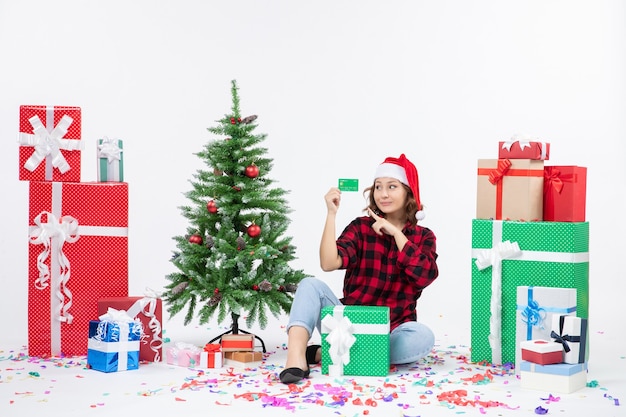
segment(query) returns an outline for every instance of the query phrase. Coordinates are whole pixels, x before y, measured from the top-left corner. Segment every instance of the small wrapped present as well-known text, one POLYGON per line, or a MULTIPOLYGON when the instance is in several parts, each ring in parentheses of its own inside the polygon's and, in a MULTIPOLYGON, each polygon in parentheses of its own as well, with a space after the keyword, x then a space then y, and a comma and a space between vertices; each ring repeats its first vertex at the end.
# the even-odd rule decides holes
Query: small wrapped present
POLYGON ((203 349, 200 354, 199 368, 221 368, 223 365, 223 357, 220 344, 215 344, 207 343, 203 349))
POLYGON ((118 297, 112 297, 102 298, 98 300, 98 314, 103 314, 110 307, 126 310, 130 316, 138 319, 142 322, 144 331, 140 345, 140 360, 150 362, 160 362, 162 359, 162 349, 163 345, 162 332, 162 300, 159 295, 150 290, 146 290, 146 296, 118 297))
POLYGON ((19 180, 26 181, 44 181, 81 182, 81 107, 61 106, 21 105, 20 109, 19 132, 18 138, 19 148, 19 180))
POLYGON ((537 139, 526 135, 515 135, 508 141, 500 141, 499 144, 498 159, 521 159, 544 160, 548 160, 550 153, 550 143, 538 141, 537 139))
POLYGON ((521 342, 521 359, 530 362, 542 365, 557 364, 563 362, 563 352, 562 345, 553 341, 541 340, 529 340, 521 342))
POLYGON ((97 146, 97 176, 98 182, 124 182, 123 141, 118 139, 110 139, 106 137, 102 139, 98 139, 97 146))
MULTIPOLYGON (((574 288, 566 288, 531 286, 517 286, 517 293, 516 339, 516 358, 515 363, 519 364, 522 359, 520 344, 524 341, 533 340, 551 340, 552 318, 555 315, 570 315, 575 316, 577 311, 577 290, 574 288)), ((562 362, 562 356, 558 363, 562 362)))
POLYGON ((230 352, 225 352, 224 355, 225 360, 225 364, 234 366, 245 367, 252 367, 258 365, 262 362, 263 357, 261 352, 255 351, 232 351, 230 352))
POLYGON ((109 309, 107 313, 100 316, 98 320, 90 320, 89 325, 89 332, 87 358, 88 367, 105 373, 139 369, 139 342, 142 332, 142 326, 141 322, 132 318, 122 310, 109 309))
POLYGON ((223 352, 244 351, 254 351, 254 335, 250 334, 226 334, 221 337, 221 347, 223 352))
POLYGON ((381 306, 347 306, 339 305, 324 307, 321 312, 322 354, 322 373, 332 376, 350 375, 355 376, 388 376, 390 364, 390 321, 389 308, 381 306))
POLYGON ((578 166, 545 166, 544 172, 543 220, 555 222, 584 222, 586 217, 586 196, 587 168, 578 166))
POLYGON ((585 318, 560 315, 562 316, 553 316, 552 323, 551 338, 556 342, 562 345, 562 349, 564 353, 564 363, 572 364, 583 363, 587 361, 588 355, 587 345, 588 335, 588 320, 585 318))
POLYGON ((542 221, 543 208, 544 162, 540 160, 522 159, 478 159, 476 213, 476 219, 507 220, 542 221))
POLYGON ((175 342, 173 346, 168 346, 166 349, 166 360, 167 364, 185 367, 197 367, 200 363, 200 356, 202 349, 195 345, 182 342, 175 342))
POLYGON ((587 382, 587 363, 575 364, 562 364, 541 365, 526 361, 522 361, 520 365, 520 385, 522 388, 538 390, 546 392, 554 392, 566 394, 574 392, 585 387, 587 382))

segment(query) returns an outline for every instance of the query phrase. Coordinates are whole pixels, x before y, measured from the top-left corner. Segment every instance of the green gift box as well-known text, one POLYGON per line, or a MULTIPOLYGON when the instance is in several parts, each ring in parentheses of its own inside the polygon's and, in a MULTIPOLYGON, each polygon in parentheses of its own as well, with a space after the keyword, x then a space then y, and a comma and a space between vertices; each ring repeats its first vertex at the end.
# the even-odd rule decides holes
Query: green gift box
POLYGON ((578 317, 588 318, 589 306, 589 222, 531 222, 472 219, 472 279, 471 302, 471 361, 476 362, 487 362, 495 364, 514 363, 516 352, 516 330, 517 286, 534 286, 568 288, 576 288, 576 309, 578 317))
POLYGON ((349 375, 354 376, 388 376, 390 365, 390 344, 389 340, 390 328, 390 313, 388 307, 380 306, 347 306, 340 305, 324 307, 321 312, 322 356, 322 373, 331 376, 349 375))
POLYGON ((104 138, 97 141, 97 174, 98 182, 124 182, 123 140, 104 138))

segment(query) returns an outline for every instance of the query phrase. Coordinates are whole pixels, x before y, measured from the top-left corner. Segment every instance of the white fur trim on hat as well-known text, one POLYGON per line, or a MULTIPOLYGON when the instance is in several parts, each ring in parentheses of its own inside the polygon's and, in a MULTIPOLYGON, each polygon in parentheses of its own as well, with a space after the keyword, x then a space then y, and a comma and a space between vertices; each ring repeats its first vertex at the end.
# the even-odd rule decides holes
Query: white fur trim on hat
POLYGON ((377 168, 375 174, 375 179, 385 177, 394 178, 406 185, 410 186, 408 182, 407 177, 405 171, 403 167, 396 164, 390 163, 381 163, 377 168))

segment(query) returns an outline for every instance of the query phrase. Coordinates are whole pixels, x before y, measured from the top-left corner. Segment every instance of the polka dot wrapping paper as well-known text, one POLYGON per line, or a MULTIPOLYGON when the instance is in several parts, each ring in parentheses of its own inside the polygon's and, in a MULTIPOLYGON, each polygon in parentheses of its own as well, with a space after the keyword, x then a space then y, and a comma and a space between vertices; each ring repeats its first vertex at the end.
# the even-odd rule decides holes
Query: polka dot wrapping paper
POLYGON ((471 361, 476 362, 486 362, 498 365, 516 362, 516 350, 517 286, 527 286, 569 288, 576 288, 576 315, 588 319, 589 306, 589 222, 527 222, 472 219, 472 261, 471 322, 471 361), (518 247, 517 252, 505 250, 503 243, 518 247))
POLYGON ((64 106, 20 105, 18 141, 19 145, 19 180, 26 181, 40 181, 81 182, 81 107, 64 106))
POLYGON ((322 374, 336 376, 344 375, 357 376, 388 376, 390 367, 390 347, 389 343, 390 323, 389 307, 375 306, 345 306, 341 305, 324 307, 321 312, 322 324, 321 332, 322 360, 322 374), (343 355, 344 361, 338 360, 334 354, 335 350, 340 353, 345 349, 349 349, 349 355, 343 355), (346 344, 342 342, 353 337, 353 344, 346 344), (344 360, 349 357, 349 361, 344 360))
POLYGON ((87 354, 89 320, 98 320, 98 300, 102 298, 128 296, 128 183, 73 183, 32 181, 29 185, 29 219, 28 346, 28 353, 32 356, 74 356, 87 354))

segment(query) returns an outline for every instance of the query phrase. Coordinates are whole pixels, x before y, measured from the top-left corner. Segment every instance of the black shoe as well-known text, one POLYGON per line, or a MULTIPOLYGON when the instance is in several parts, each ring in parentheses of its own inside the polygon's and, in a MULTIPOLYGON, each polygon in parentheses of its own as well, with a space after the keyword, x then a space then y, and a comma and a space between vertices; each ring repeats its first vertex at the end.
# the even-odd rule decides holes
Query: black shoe
POLYGON ((317 351, 322 347, 319 345, 311 345, 306 348, 306 359, 308 364, 317 364, 321 361, 316 361, 316 357, 317 351))
POLYGON ((280 373, 279 377, 281 382, 285 384, 293 384, 298 382, 305 378, 308 378, 310 374, 310 370, 303 371, 302 369, 295 367, 285 369, 280 373))

